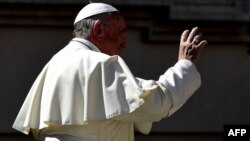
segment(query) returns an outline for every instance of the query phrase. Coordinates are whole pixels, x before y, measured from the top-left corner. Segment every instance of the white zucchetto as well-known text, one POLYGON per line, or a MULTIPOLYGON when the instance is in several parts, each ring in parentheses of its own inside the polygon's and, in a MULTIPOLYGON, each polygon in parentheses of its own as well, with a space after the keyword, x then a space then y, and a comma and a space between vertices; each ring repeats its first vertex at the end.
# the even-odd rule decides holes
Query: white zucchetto
POLYGON ((76 17, 74 23, 75 24, 81 20, 89 17, 92 16, 103 13, 112 12, 118 11, 117 9, 112 6, 108 4, 102 3, 91 3, 82 8, 76 17))

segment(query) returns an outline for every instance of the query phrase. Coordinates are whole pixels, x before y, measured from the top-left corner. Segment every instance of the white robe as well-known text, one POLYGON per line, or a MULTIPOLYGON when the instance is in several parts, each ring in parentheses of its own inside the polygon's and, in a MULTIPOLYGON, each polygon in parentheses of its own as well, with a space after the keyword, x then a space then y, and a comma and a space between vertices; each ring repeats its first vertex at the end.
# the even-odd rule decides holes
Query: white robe
POLYGON ((149 133, 153 123, 172 114, 180 108, 187 100, 199 87, 201 83, 200 76, 194 65, 189 60, 179 60, 176 64, 161 75, 158 81, 141 79, 133 76, 126 64, 119 56, 111 56, 101 53, 99 49, 90 42, 84 39, 74 38, 69 44, 55 55, 46 65, 35 81, 29 92, 13 125, 13 128, 27 134, 32 130, 37 132, 38 137, 46 135, 69 135, 73 137, 79 137, 86 141, 134 141, 134 127, 141 132, 145 134, 149 133))

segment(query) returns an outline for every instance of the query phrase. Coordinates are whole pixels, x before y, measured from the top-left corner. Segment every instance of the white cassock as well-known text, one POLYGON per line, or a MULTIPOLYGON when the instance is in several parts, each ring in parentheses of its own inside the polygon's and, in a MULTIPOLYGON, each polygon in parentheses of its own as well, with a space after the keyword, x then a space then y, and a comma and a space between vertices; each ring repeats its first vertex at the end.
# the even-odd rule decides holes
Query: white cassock
POLYGON ((55 55, 46 65, 35 81, 26 98, 12 127, 26 134, 33 130, 37 138, 48 141, 117 141, 134 141, 134 128, 145 134, 149 133, 153 123, 171 115, 181 107, 186 101, 199 87, 201 83, 199 74, 194 65, 189 60, 179 60, 176 64, 161 75, 158 81, 141 79, 133 76, 126 64, 119 56, 109 56, 100 52, 97 47, 87 40, 78 38, 74 38, 69 44, 55 55))

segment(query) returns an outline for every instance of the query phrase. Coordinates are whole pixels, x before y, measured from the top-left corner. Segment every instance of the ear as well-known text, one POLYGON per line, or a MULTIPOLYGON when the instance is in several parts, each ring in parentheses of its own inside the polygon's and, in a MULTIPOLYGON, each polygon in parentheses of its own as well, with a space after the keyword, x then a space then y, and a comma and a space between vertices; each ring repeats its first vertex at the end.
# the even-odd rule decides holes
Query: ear
POLYGON ((103 28, 103 27, 100 21, 98 19, 94 24, 92 30, 93 34, 96 39, 96 40, 101 41, 102 41, 104 35, 103 28))

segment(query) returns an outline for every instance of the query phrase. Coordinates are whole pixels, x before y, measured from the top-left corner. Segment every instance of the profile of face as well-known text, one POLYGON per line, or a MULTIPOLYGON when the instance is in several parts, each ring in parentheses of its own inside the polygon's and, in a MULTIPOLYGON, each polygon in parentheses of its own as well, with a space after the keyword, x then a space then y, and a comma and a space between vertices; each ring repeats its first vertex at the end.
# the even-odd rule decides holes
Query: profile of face
POLYGON ((126 29, 125 21, 123 17, 120 15, 115 15, 114 18, 112 18, 105 23, 102 24, 102 35, 101 44, 99 49, 104 53, 112 56, 113 55, 119 55, 122 51, 124 49, 127 47, 127 43, 124 33, 126 29))

